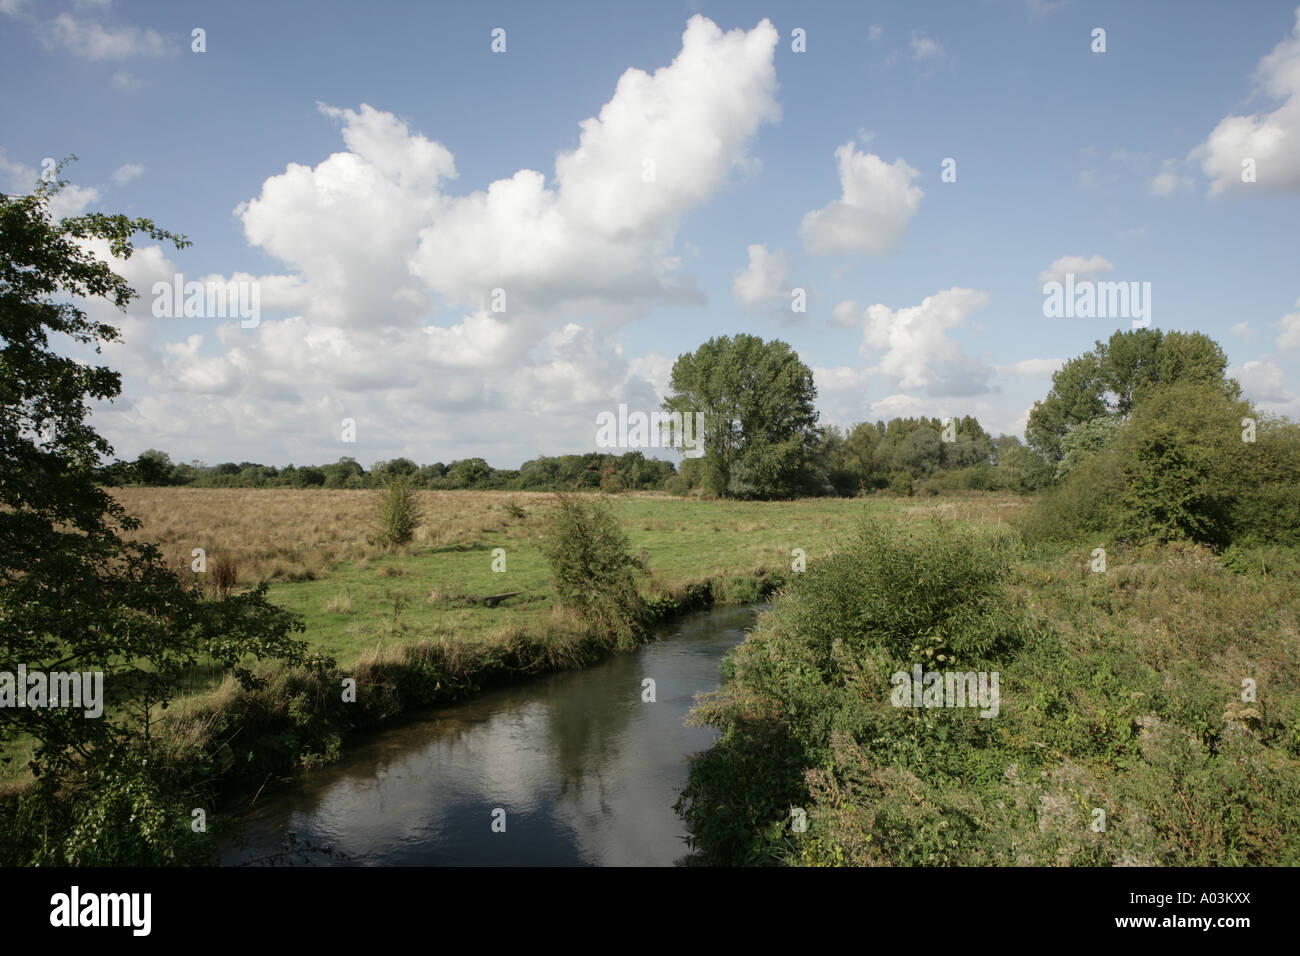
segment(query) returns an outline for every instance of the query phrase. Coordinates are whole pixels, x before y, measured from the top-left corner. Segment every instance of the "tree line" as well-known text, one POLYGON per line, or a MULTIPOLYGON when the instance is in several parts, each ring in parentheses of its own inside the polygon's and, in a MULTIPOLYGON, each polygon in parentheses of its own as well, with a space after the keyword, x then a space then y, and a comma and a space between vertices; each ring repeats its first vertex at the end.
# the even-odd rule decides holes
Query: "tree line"
MULTIPOLYGON (((406 457, 377 461, 369 472, 354 457, 343 457, 332 464, 278 467, 247 461, 207 465, 202 462, 174 463, 165 451, 150 448, 133 461, 116 461, 98 471, 104 485, 356 489, 381 488, 392 478, 405 477, 412 488, 429 490, 594 491, 658 491, 685 495, 696 489, 708 490, 706 470, 688 458, 680 469, 670 461, 646 457, 640 450, 618 455, 594 453, 538 457, 515 469, 497 469, 479 457, 422 465, 406 457)), ((801 472, 780 497, 814 495, 847 497, 882 489, 904 494, 946 491, 958 489, 1032 491, 1044 486, 1051 476, 1050 466, 1013 436, 991 437, 972 416, 946 422, 936 418, 912 417, 841 427, 822 427, 801 472), (956 436, 945 442, 945 431, 956 436)))

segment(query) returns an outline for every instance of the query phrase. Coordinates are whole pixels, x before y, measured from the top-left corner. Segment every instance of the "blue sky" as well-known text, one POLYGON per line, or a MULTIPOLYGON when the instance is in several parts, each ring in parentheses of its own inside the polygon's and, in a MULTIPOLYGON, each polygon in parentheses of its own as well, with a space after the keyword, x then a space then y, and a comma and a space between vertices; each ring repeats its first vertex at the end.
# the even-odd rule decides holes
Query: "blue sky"
POLYGON ((351 454, 366 464, 401 453, 422 462, 480 456, 503 468, 535 456, 593 449, 598 411, 656 407, 674 358, 715 335, 745 332, 789 342, 815 371, 823 420, 841 425, 897 415, 976 415, 991 432, 1019 433, 1057 364, 1130 322, 1123 318, 1044 318, 1043 283, 1053 273, 1150 284, 1153 326, 1204 331, 1222 344, 1248 396, 1268 410, 1300 417, 1300 36, 1295 2, 1138 4, 991 0, 967 3, 675 4, 154 3, 0 0, 0 189, 26 191, 46 159, 76 153, 60 212, 89 208, 147 216, 195 241, 186 251, 143 246, 121 269, 141 292, 105 357, 123 373, 124 395, 93 418, 123 457, 157 446, 178 459, 326 462, 351 454), (175 275, 257 283, 262 315, 253 329, 228 316, 154 317, 151 287, 175 275), (1256 159, 1256 181, 1241 183, 1242 158, 1256 159), (356 442, 341 442, 342 418, 356 420, 356 442), (487 307, 493 288, 506 291, 505 312, 487 307), (806 290, 807 312, 790 310, 793 289, 806 290), (940 180, 945 158, 956 160, 956 182, 940 180), (491 50, 493 28, 505 29, 505 53, 491 50), (191 51, 193 28, 205 30, 205 52, 191 51), (1105 29, 1106 52, 1092 51, 1094 28, 1105 29), (791 49, 794 29, 805 31, 805 51, 791 49))

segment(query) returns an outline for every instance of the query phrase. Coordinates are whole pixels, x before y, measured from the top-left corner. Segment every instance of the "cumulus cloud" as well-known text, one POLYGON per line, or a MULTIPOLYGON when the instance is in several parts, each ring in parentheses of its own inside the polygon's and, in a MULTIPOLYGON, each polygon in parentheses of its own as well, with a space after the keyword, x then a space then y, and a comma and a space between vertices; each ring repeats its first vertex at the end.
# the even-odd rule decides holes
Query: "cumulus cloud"
POLYGON ((859 352, 866 358, 879 354, 878 363, 869 371, 881 375, 892 387, 902 390, 918 389, 931 396, 969 396, 989 391, 988 381, 995 371, 992 367, 963 353, 958 344, 948 336, 952 330, 966 326, 969 315, 988 304, 989 297, 986 292, 955 287, 927 297, 918 305, 894 310, 882 304, 871 305, 862 314, 863 341, 859 352))
POLYGON ((1113 264, 1098 254, 1090 257, 1076 256, 1064 256, 1054 261, 1038 275, 1038 283, 1045 283, 1054 281, 1063 282, 1066 275, 1072 273, 1078 281, 1089 276, 1114 270, 1113 264))
POLYGON ((427 317, 433 307, 427 288, 410 273, 407 263, 417 250, 419 229, 430 222, 444 201, 436 189, 442 180, 457 175, 451 155, 445 147, 413 132, 390 114, 363 104, 359 112, 320 105, 321 112, 341 122, 347 151, 335 153, 313 168, 291 162, 283 173, 265 180, 260 195, 236 209, 248 241, 290 265, 302 276, 308 290, 307 312, 313 321, 337 325, 408 325, 427 317))
POLYGON ((862 308, 858 300, 846 300, 836 305, 832 310, 832 322, 836 325, 850 327, 856 327, 860 325, 862 308))
POLYGON ((1027 0, 1027 8, 1032 17, 1039 18, 1057 9, 1061 8, 1067 4, 1068 0, 1027 0))
POLYGON ((474 301, 486 289, 501 287, 529 307, 550 308, 591 300, 644 307, 656 303, 702 302, 697 289, 678 280, 680 259, 670 253, 681 216, 710 197, 734 171, 748 169, 747 145, 761 124, 779 120, 773 52, 779 35, 766 19, 751 31, 723 32, 708 19, 696 15, 689 21, 678 57, 652 75, 633 68, 622 75, 613 97, 595 117, 582 121, 578 147, 557 156, 553 189, 539 171, 519 170, 513 177, 447 203, 430 226, 421 231, 411 270, 452 302, 474 301))
MULTIPOLYGON (((125 341, 110 359, 128 381, 149 385, 97 410, 112 441, 131 450, 165 443, 178 457, 224 454, 246 459, 320 461, 353 454, 364 462, 401 453, 425 462, 477 454, 505 466, 531 456, 594 445, 594 415, 624 402, 653 410, 666 386, 672 359, 652 354, 629 362, 610 333, 618 323, 645 316, 655 304, 704 301, 674 250, 679 221, 737 174, 753 169, 748 147, 759 125, 779 120, 773 59, 778 36, 770 23, 725 33, 704 17, 693 17, 674 61, 652 73, 628 69, 598 115, 581 123, 576 148, 558 154, 553 178, 528 168, 469 193, 446 191, 458 174, 451 150, 389 113, 363 103, 357 110, 321 104, 319 110, 339 125, 343 148, 312 166, 291 162, 234 211, 248 242, 284 263, 286 275, 257 277, 265 315, 257 329, 241 329, 238 320, 153 319, 147 300, 118 322, 125 341), (345 416, 357 420, 357 444, 339 444, 339 422, 345 416)), ((184 264, 146 246, 132 259, 137 289, 170 279, 184 264)))
POLYGON ((1270 360, 1266 358, 1247 362, 1240 366, 1229 369, 1229 375, 1240 383, 1245 397, 1268 411, 1289 416, 1300 414, 1300 397, 1285 388, 1283 370, 1270 360))
POLYGON ((748 265, 736 273, 733 280, 733 293, 738 301, 747 308, 787 299, 789 293, 789 262, 782 250, 770 254, 763 244, 751 244, 747 249, 749 260, 748 265))
POLYGON ((884 255, 897 248, 924 195, 923 190, 911 183, 920 173, 900 158, 888 165, 876 154, 859 152, 850 141, 835 151, 843 196, 820 209, 805 214, 801 229, 805 247, 814 254, 857 253, 867 255, 884 255))
POLYGON ((110 78, 110 82, 113 87, 121 92, 130 93, 138 91, 143 85, 140 80, 128 71, 120 70, 113 73, 110 78))
MULTIPOLYGON (((49 210, 54 219, 82 214, 93 203, 97 202, 101 197, 99 190, 93 187, 70 183, 60 189, 50 201, 49 210)), ((9 160, 4 150, 0 146, 0 178, 6 182, 8 194, 29 194, 38 186, 41 178, 40 170, 17 161, 9 160)), ((65 168, 65 177, 69 171, 65 168)))
POLYGON ((920 34, 913 33, 910 43, 912 58, 919 61, 942 58, 945 52, 941 44, 933 38, 920 34))
POLYGON ((1271 192, 1294 192, 1300 190, 1300 75, 1300 8, 1296 9, 1296 25, 1291 34, 1280 42, 1258 64, 1254 77, 1255 93, 1280 103, 1273 111, 1224 117, 1206 139, 1189 154, 1189 159, 1199 162, 1202 170, 1211 180, 1209 195, 1242 193, 1252 190, 1271 192), (1256 182, 1242 183, 1243 162, 1253 158, 1256 169, 1256 182))
MULTIPOLYGON (((1290 349, 1300 347, 1300 311, 1296 311, 1283 316, 1277 324, 1282 328, 1277 341, 1277 347, 1281 349, 1290 349)), ((1295 307, 1300 310, 1300 299, 1296 300, 1295 307)))

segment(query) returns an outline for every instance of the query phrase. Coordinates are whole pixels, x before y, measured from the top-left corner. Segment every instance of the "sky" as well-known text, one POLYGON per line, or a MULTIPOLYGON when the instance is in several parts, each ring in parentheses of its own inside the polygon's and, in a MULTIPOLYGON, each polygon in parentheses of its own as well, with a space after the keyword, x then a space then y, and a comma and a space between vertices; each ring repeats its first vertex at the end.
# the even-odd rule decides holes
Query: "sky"
POLYGON ((146 239, 116 268, 140 294, 124 314, 99 301, 82 306, 123 333, 98 356, 62 342, 62 351, 121 371, 122 395, 93 407, 92 422, 124 459, 156 447, 180 461, 322 464, 350 455, 365 465, 402 455, 421 463, 479 457, 506 469, 538 456, 594 451, 599 413, 658 408, 675 359, 716 336, 744 333, 787 342, 813 371, 821 422, 843 426, 899 416, 975 416, 990 433, 1019 434, 1056 368, 1139 316, 1045 316, 1045 282, 1136 282, 1152 329, 1202 331, 1220 343, 1247 397, 1266 411, 1300 418, 1300 9, 1291 3, 974 1, 963 3, 308 3, 0 0, 0 192, 29 193, 50 163, 75 153, 53 211, 143 215, 194 243, 183 250, 146 239), (257 294, 257 317, 217 304, 188 317, 162 294, 178 277, 257 294))

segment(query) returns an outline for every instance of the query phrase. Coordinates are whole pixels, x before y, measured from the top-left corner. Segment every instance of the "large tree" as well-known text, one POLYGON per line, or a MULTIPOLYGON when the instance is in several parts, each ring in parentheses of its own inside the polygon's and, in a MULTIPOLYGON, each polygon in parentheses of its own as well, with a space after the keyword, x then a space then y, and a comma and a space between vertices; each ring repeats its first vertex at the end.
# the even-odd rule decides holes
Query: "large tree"
POLYGON ((668 412, 702 413, 705 455, 701 461, 702 485, 709 492, 723 496, 768 498, 792 496, 806 485, 813 452, 819 440, 813 374, 787 343, 777 340, 767 342, 750 334, 712 338, 692 353, 679 356, 671 372, 671 394, 662 405, 668 412))
POLYGON ((1144 394, 1159 386, 1182 383, 1215 385, 1230 401, 1240 397, 1240 385, 1226 376, 1227 357, 1219 345, 1203 333, 1141 329, 1115 332, 1107 342, 1096 341, 1094 349, 1069 361, 1053 375, 1053 387, 1044 400, 1036 403, 1026 423, 1029 445, 1055 467, 1070 452, 1066 437, 1076 427, 1105 417, 1126 418, 1144 394))
MULTIPOLYGON (((139 525, 96 481, 96 468, 113 450, 88 422, 89 400, 111 400, 121 392, 118 372, 68 353, 71 344, 95 349, 118 338, 116 327, 90 319, 77 303, 98 297, 123 310, 137 293, 89 248, 88 240, 106 240, 114 257, 129 258, 137 233, 182 247, 189 243, 146 220, 96 213, 54 221, 49 201, 65 183, 57 179, 24 196, 0 195, 0 668, 13 672, 21 663, 30 675, 77 671, 103 674, 102 716, 88 719, 83 708, 34 706, 0 708, 0 751, 22 737, 33 741, 35 785, 26 802, 28 844, 19 862, 67 863, 164 862, 179 858, 191 835, 187 794, 174 790, 176 775, 163 771, 156 750, 158 712, 177 693, 182 679, 198 663, 216 662, 249 687, 260 682, 246 666, 247 656, 305 663, 308 649, 288 635, 303 626, 294 615, 265 601, 265 586, 218 601, 205 600, 197 585, 186 586, 154 546, 129 539, 139 525)), ((3 828, 11 836, 17 829, 10 818, 3 828)))

